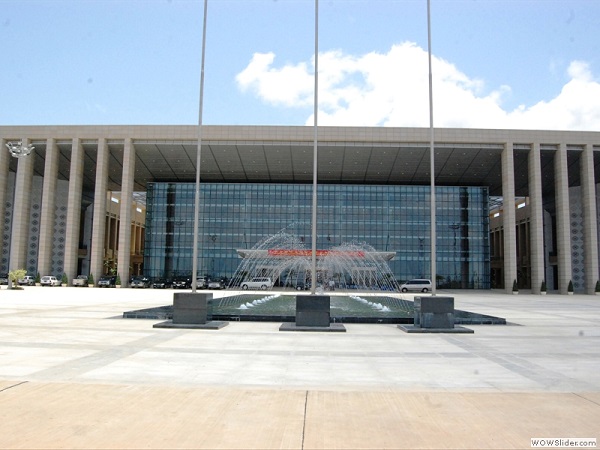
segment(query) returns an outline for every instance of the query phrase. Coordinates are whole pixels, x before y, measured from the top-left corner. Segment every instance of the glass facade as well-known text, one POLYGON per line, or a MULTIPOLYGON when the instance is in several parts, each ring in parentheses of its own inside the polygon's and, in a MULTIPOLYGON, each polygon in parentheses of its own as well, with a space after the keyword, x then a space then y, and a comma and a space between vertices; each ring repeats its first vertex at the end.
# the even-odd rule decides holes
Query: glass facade
MULTIPOLYGON (((399 281, 415 278, 430 278, 430 188, 425 186, 355 185, 325 185, 318 186, 317 249, 325 250, 350 242, 365 242, 379 251, 396 252, 396 257, 388 264, 399 281)), ((198 265, 198 276, 232 277, 241 261, 235 249, 249 249, 262 240, 283 230, 296 236, 310 248, 311 230, 312 184, 209 183, 202 183, 201 187, 198 265)), ((436 191, 437 261, 437 286, 443 288, 490 288, 488 187, 450 187, 438 186, 436 191)), ((147 186, 146 232, 144 262, 144 274, 152 278, 190 275, 192 270, 195 183, 172 183, 154 182, 147 186)))

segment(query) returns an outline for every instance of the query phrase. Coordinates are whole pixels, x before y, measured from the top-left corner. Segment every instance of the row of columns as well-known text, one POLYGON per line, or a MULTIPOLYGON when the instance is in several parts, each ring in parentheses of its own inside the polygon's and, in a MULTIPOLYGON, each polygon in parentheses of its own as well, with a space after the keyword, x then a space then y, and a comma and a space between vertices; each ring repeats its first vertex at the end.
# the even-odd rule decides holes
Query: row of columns
MULTIPOLYGON (((9 270, 26 267, 29 232, 33 172, 35 157, 35 150, 30 156, 18 159, 14 196, 13 216, 11 229, 9 270)), ((67 206, 64 259, 64 272, 70 281, 77 276, 81 214, 81 206, 84 166, 84 151, 80 138, 72 138, 70 170, 67 206)), ((38 272, 42 274, 51 273, 54 233, 55 211, 60 150, 52 137, 46 140, 46 150, 41 205, 38 259, 38 272)), ((104 250, 105 238, 106 196, 108 184, 109 150, 106 139, 102 138, 98 140, 91 251, 90 259, 91 272, 96 280, 103 274, 104 250)), ((123 250, 118 252, 117 266, 123 285, 127 283, 129 276, 131 236, 132 203, 134 182, 135 152, 131 139, 125 139, 124 148, 118 248, 123 250)), ((0 150, 0 217, 4 217, 6 201, 10 160, 10 153, 0 150)), ((7 139, 2 139, 0 143, 4 150, 7 139)), ((29 144, 29 139, 22 139, 23 146, 29 144)))
MULTIPOLYGON (((555 154, 554 165, 556 185, 556 209, 559 292, 566 293, 571 276, 571 263, 567 149, 565 144, 560 144, 555 154)), ((584 221, 586 293, 593 294, 598 275, 598 249, 593 148, 590 144, 584 146, 581 163, 581 181, 584 221)), ((27 253, 30 209, 34 159, 34 153, 28 157, 19 158, 15 186, 15 196, 11 234, 10 268, 24 267, 27 253)), ((72 142, 66 232, 64 272, 70 280, 76 276, 79 241, 84 152, 80 139, 75 137, 72 142)), ((539 143, 534 143, 529 152, 529 188, 531 207, 531 283, 533 293, 539 293, 544 274, 542 188, 542 180, 539 143)), ((504 235, 504 284, 507 291, 511 291, 513 282, 517 277, 516 233, 514 169, 514 152, 513 143, 506 143, 501 158, 504 211, 503 219, 504 235)), ((60 152, 53 138, 46 141, 46 155, 42 199, 38 264, 40 274, 50 270, 52 256, 56 187, 60 152)), ((106 139, 98 139, 91 254, 91 272, 97 280, 103 272, 109 151, 106 139)), ((126 284, 129 276, 131 239, 132 203, 135 165, 135 149, 129 137, 124 143, 118 246, 119 250, 117 263, 122 282, 126 284)), ((0 184, 0 217, 4 216, 10 158, 8 152, 0 151, 0 174, 4 175, 0 184)), ((30 144, 28 139, 22 139, 24 145, 30 144)), ((3 138, 2 149, 6 142, 3 138)))
MULTIPOLYGON (((572 275, 570 217, 567 148, 564 143, 558 146, 554 156, 556 215, 556 237, 559 293, 566 294, 572 275)), ((593 150, 592 145, 584 145, 580 166, 581 174, 582 202, 584 221, 585 258, 584 262, 585 272, 585 292, 593 295, 599 274, 598 251, 598 237, 593 150)), ((540 143, 534 143, 529 151, 528 160, 529 174, 528 172, 530 204, 531 286, 533 293, 539 294, 544 276, 544 244, 542 183, 540 143)), ((514 170, 514 152, 513 143, 506 143, 501 157, 502 175, 504 247, 504 285, 507 292, 511 291, 513 282, 517 277, 517 272, 514 170)))

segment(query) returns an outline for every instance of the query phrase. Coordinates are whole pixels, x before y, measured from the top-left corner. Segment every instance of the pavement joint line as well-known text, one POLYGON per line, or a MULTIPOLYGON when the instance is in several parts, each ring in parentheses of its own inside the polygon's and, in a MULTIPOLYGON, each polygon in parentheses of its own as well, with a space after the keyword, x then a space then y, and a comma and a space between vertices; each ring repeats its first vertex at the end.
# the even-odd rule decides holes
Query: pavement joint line
POLYGON ((576 392, 572 392, 574 395, 594 404, 600 406, 600 403, 593 400, 576 392))
POLYGON ((308 397, 309 391, 307 390, 306 389, 305 394, 304 408, 303 419, 302 433, 301 442, 301 449, 304 450, 305 434, 306 425, 307 413, 307 409, 308 397))
MULTIPOLYGON (((566 376, 546 368, 542 367, 528 360, 522 358, 517 355, 506 355, 499 350, 493 349, 478 348, 473 341, 465 341, 452 336, 444 336, 445 340, 467 351, 477 357, 482 358, 497 364, 506 369, 514 373, 524 377, 544 387, 550 387, 560 380, 566 376), (552 383, 544 383, 545 379, 550 379, 552 383), (545 376, 539 376, 542 372, 545 376)), ((595 387, 583 381, 568 377, 570 382, 575 384, 583 390, 594 390, 595 387)), ((481 347, 487 347, 480 341, 481 347)))
POLYGON ((28 381, 23 381, 16 384, 6 387, 2 389, 0 389, 0 393, 1 393, 10 389, 17 387, 21 385, 30 382, 28 381))
POLYGON ((126 346, 120 346, 117 352, 112 346, 105 346, 103 350, 73 360, 69 360, 65 362, 36 372, 31 375, 33 377, 48 377, 51 379, 61 379, 66 375, 73 377, 81 376, 83 374, 101 367, 104 367, 112 363, 153 347, 159 343, 162 343, 185 334, 185 330, 178 330, 171 333, 155 333, 148 336, 145 336, 130 343, 126 346))

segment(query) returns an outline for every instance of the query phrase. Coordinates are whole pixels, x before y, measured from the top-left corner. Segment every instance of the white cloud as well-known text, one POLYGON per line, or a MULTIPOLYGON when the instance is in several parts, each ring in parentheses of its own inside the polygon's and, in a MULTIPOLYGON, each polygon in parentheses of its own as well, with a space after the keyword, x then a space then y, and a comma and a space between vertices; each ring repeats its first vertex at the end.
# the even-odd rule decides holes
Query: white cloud
MULTIPOLYGON (((429 125, 428 77, 427 52, 412 42, 395 45, 386 53, 370 53, 359 56, 348 55, 340 51, 329 51, 319 54, 319 124, 346 126, 410 126, 425 127, 429 125)), ((570 79, 557 96, 547 102, 543 101, 531 106, 523 105, 512 111, 502 109, 502 96, 511 90, 507 85, 486 93, 484 81, 470 78, 451 63, 433 56, 434 123, 436 127, 587 130, 600 129, 600 84, 595 80, 588 64, 581 61, 571 62, 567 73, 570 79)), ((283 65, 279 68, 274 67, 275 55, 271 53, 255 53, 248 66, 235 77, 241 90, 251 92, 264 102, 279 107, 307 108, 313 105, 313 86, 314 61, 283 65)), ((313 121, 312 115, 307 117, 306 124, 311 125, 313 121)))
POLYGON ((312 72, 309 73, 306 63, 300 63, 294 66, 286 65, 279 69, 270 68, 275 58, 274 53, 256 53, 246 68, 236 76, 236 80, 243 91, 251 89, 265 102, 275 105, 281 105, 290 107, 312 105, 312 96, 314 83, 312 72))

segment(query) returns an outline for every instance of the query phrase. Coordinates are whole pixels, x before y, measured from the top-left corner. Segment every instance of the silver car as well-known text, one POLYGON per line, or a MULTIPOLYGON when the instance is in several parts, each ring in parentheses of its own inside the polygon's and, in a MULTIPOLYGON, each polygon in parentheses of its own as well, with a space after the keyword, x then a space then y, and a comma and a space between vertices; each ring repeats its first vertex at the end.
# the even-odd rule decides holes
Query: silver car
POLYGON ((23 278, 19 279, 18 280, 18 284, 21 285, 34 286, 35 284, 35 277, 31 276, 24 276, 23 278))
POLYGON ((223 289, 223 285, 221 281, 219 280, 210 280, 208 284, 208 289, 223 289))
POLYGON ((79 275, 74 279, 72 281, 72 285, 75 286, 88 286, 88 277, 85 275, 79 275))
POLYGON ((130 287, 133 288, 147 288, 151 286, 151 282, 149 278, 143 277, 135 277, 131 279, 130 287))
POLYGON ((56 286, 61 286, 61 280, 59 280, 54 276, 42 276, 40 282, 41 286, 51 286, 49 287, 56 286))

